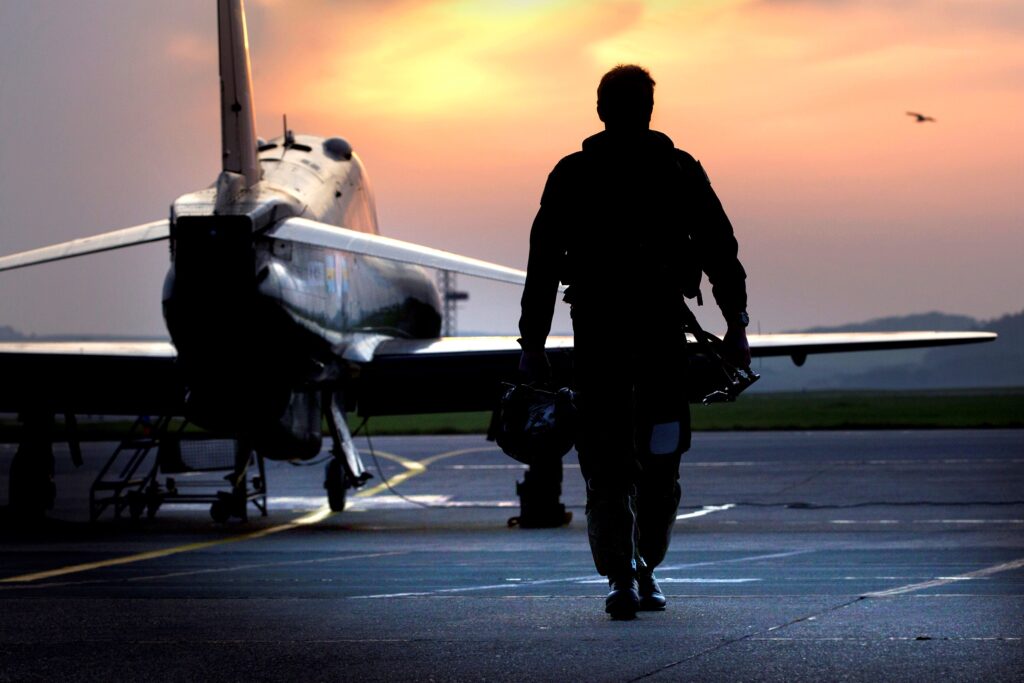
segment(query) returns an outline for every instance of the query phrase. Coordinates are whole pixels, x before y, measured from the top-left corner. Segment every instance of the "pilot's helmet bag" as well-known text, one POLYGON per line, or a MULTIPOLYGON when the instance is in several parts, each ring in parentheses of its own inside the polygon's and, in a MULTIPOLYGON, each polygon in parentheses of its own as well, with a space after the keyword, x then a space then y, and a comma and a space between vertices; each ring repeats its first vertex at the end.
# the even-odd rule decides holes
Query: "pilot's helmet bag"
POLYGON ((567 388, 549 391, 526 385, 503 384, 495 437, 497 444, 506 454, 527 465, 543 460, 560 459, 573 447, 575 439, 576 419, 575 394, 567 388))

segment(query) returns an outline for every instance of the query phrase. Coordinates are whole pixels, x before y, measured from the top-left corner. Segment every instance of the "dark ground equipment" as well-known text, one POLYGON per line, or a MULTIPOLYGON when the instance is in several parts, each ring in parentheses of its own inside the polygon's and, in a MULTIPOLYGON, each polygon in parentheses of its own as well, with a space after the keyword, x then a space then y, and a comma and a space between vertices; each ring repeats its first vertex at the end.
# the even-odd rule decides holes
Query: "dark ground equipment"
POLYGON ((529 466, 522 482, 517 482, 516 491, 521 503, 520 515, 508 519, 509 526, 519 526, 525 528, 549 528, 567 525, 573 516, 560 501, 561 487, 563 475, 562 458, 573 447, 575 439, 575 395, 567 388, 551 391, 531 386, 502 383, 502 393, 499 407, 495 412, 489 436, 495 440, 505 453, 529 466))
POLYGON ((508 518, 508 526, 527 528, 554 528, 567 525, 572 521, 573 515, 560 500, 563 471, 562 460, 535 461, 524 473, 523 481, 516 483, 516 493, 520 500, 520 515, 508 518))
POLYGON ((197 504, 210 506, 210 515, 215 521, 223 522, 233 517, 247 521, 250 502, 263 517, 267 515, 267 490, 263 459, 246 442, 224 438, 212 438, 208 435, 194 435, 186 432, 187 423, 164 416, 152 422, 146 416, 136 419, 128 436, 119 444, 98 475, 90 490, 90 517, 94 522, 110 507, 118 518, 127 510, 132 519, 139 519, 143 512, 151 519, 163 504, 197 504))

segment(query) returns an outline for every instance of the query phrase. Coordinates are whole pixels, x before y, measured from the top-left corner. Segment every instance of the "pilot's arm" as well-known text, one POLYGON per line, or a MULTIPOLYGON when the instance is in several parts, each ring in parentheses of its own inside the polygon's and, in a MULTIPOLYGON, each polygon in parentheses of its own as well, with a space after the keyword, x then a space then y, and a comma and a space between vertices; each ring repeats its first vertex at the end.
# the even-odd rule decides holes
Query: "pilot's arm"
POLYGON ((746 273, 738 258, 738 244, 731 224, 701 165, 688 155, 684 153, 692 170, 697 215, 693 237, 702 260, 702 267, 712 285, 713 296, 727 323, 727 330, 724 341, 730 362, 743 367, 749 367, 751 358, 745 330, 749 320, 747 314, 746 273))
POLYGON ((520 341, 523 351, 519 369, 528 381, 542 381, 548 378, 550 369, 544 348, 551 326, 557 296, 561 265, 564 261, 565 243, 562 231, 564 227, 559 217, 561 213, 558 209, 561 194, 559 173, 557 167, 549 177, 531 230, 527 277, 521 301, 521 317, 519 323, 520 341))

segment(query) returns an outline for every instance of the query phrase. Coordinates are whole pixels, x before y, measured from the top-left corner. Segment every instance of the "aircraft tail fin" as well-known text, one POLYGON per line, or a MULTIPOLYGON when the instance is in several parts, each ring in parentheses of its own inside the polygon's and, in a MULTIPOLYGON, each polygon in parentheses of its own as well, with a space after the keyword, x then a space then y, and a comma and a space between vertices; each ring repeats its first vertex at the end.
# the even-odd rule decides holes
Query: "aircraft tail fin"
POLYGON ((250 61, 243 0, 218 0, 218 19, 219 59, 221 86, 222 166, 223 171, 238 174, 244 177, 246 188, 255 185, 260 179, 260 169, 257 157, 257 145, 250 61))

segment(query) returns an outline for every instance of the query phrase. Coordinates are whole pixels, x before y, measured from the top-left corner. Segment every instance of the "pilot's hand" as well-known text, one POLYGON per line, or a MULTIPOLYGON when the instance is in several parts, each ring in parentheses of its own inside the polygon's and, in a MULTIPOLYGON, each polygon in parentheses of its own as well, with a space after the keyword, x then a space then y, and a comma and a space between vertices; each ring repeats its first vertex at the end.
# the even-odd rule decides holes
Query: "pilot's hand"
POLYGON ((548 382, 551 377, 551 367, 546 352, 542 349, 537 350, 524 350, 521 355, 519 366, 519 373, 525 383, 532 384, 542 384, 548 382))
POLYGON ((723 340, 723 355, 725 360, 737 367, 744 369, 749 368, 751 363, 751 353, 745 327, 738 325, 734 326, 730 325, 723 340))

